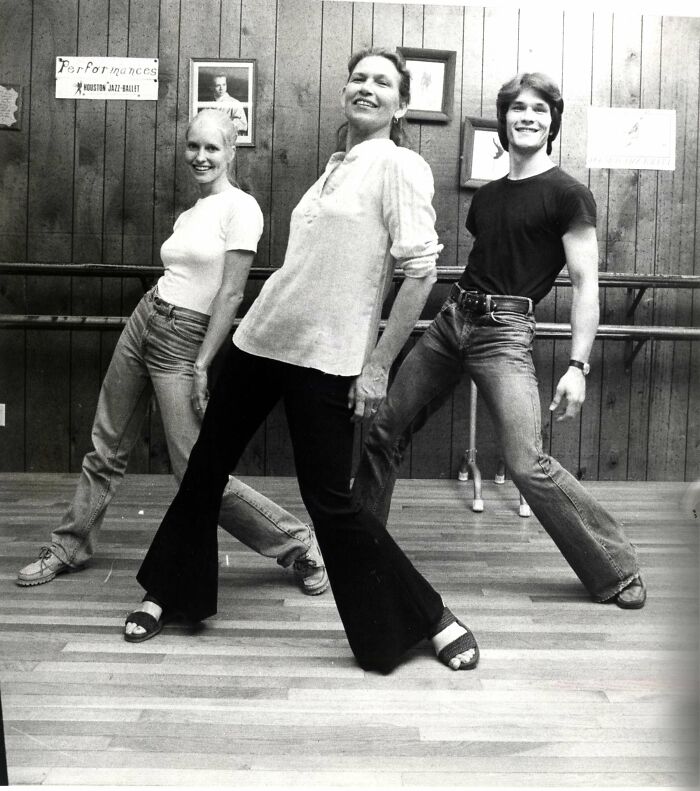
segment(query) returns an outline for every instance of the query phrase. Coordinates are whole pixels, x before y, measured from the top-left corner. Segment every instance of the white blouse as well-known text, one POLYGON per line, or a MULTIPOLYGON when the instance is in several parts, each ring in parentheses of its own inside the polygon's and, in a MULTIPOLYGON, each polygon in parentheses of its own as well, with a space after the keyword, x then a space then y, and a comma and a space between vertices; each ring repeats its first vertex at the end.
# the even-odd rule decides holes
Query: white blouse
POLYGON ((376 341, 382 303, 390 284, 394 262, 408 277, 423 278, 433 274, 440 249, 435 229, 435 213, 431 203, 434 190, 431 169, 419 155, 385 138, 358 143, 348 152, 333 153, 322 177, 308 190, 292 213, 289 240, 283 266, 270 276, 234 335, 234 343, 245 352, 336 375, 357 376, 376 341))

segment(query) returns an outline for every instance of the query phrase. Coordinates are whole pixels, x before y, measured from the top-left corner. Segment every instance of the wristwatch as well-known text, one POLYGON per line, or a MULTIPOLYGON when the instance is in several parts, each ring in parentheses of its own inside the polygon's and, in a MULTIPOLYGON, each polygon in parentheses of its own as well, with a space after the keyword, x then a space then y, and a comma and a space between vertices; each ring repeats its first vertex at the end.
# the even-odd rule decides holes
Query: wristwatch
POLYGON ((585 363, 575 359, 569 359, 569 366, 572 366, 578 368, 582 371, 584 376, 588 375, 590 371, 590 365, 587 361, 585 363))

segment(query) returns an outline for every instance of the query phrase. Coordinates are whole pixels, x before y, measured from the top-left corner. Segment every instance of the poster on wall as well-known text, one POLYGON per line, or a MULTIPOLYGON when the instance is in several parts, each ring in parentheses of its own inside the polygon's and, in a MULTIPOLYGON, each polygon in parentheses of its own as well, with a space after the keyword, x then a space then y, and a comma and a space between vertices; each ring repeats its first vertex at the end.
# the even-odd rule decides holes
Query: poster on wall
POLYGON ((620 108, 588 107, 588 134, 586 164, 587 168, 614 168, 668 170, 675 170, 676 126, 676 110, 620 108))
POLYGON ((10 84, 0 85, 0 129, 21 130, 21 102, 22 90, 20 85, 10 84))
POLYGON ((230 116, 238 132, 236 146, 255 146, 255 99, 256 61, 247 59, 205 59, 191 58, 190 63, 190 121, 201 109, 210 108, 224 111, 230 116))
POLYGON ((158 100, 158 70, 159 62, 157 58, 58 56, 56 60, 56 98, 66 99, 107 100, 158 100))

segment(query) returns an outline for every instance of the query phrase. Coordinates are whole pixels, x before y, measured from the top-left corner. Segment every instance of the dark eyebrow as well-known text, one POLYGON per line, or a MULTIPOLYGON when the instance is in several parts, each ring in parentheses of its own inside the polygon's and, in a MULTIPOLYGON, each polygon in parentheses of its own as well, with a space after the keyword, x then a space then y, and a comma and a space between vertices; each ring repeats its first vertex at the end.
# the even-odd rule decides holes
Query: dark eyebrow
POLYGON ((390 81, 389 75, 385 73, 370 73, 363 71, 354 71, 350 76, 352 77, 356 76, 367 77, 369 73, 369 75, 376 79, 382 79, 390 81))
MULTIPOLYGON (((531 103, 534 106, 548 106, 548 104, 544 99, 539 99, 531 103)), ((516 105, 523 105, 527 103, 525 100, 519 99, 514 99, 511 104, 511 106, 516 105)))

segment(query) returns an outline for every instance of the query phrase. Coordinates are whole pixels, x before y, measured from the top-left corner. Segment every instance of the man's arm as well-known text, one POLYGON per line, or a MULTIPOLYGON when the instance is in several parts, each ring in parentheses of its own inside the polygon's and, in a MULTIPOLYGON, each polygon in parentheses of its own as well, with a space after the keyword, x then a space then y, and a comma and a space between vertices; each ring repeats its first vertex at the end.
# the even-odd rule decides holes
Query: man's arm
MULTIPOLYGON (((599 318, 598 273, 598 251, 595 227, 585 224, 580 224, 570 230, 562 237, 569 275, 572 283, 573 292, 571 314, 572 340, 570 357, 584 363, 588 361, 598 326, 599 318)), ((557 421, 573 418, 577 415, 585 399, 585 378, 582 371, 575 367, 569 367, 559 381, 554 398, 549 408, 553 413, 565 398, 565 411, 556 418, 557 421)))

